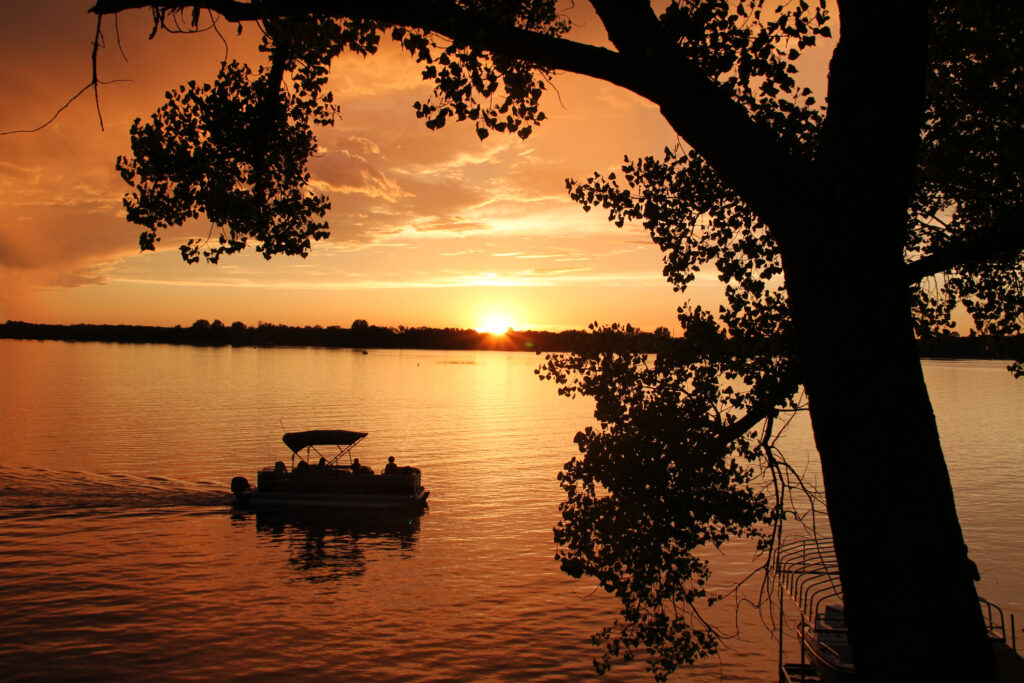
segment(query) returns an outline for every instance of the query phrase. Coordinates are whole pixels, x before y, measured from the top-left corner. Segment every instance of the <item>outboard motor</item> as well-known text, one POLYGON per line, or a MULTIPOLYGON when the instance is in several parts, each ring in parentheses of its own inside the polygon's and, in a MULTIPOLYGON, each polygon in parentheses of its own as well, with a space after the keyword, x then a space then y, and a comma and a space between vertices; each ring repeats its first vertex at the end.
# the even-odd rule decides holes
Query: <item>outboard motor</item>
POLYGON ((232 479, 230 487, 233 494, 237 497, 250 490, 251 486, 247 479, 242 476, 237 476, 232 479))

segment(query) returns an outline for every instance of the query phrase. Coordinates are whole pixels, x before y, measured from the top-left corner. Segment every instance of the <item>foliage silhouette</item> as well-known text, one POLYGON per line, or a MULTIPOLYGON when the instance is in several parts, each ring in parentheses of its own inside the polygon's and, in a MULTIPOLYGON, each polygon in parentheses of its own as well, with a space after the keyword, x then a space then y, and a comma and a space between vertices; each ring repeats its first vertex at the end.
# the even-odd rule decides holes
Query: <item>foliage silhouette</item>
POLYGON ((333 109, 320 80, 331 56, 343 49, 369 54, 388 31, 420 63, 436 94, 415 111, 433 129, 450 119, 471 120, 479 133, 514 132, 524 139, 543 118, 538 103, 551 70, 571 70, 624 87, 654 102, 684 143, 657 159, 627 160, 622 174, 569 183, 569 192, 586 207, 606 209, 617 224, 642 220, 666 255, 666 276, 682 291, 702 266, 718 268, 727 301, 718 315, 686 305, 679 310, 685 336, 649 360, 629 349, 550 357, 541 373, 561 384, 561 392, 594 395, 603 427, 578 437, 584 458, 570 462, 561 478, 568 495, 558 533, 562 565, 573 574, 591 573, 624 601, 623 622, 603 634, 608 654, 598 667, 645 647, 656 679, 715 647, 715 637, 690 604, 703 598, 707 567, 695 559, 694 549, 738 534, 759 536, 769 548, 783 509, 750 487, 753 471, 783 467, 769 445, 775 419, 796 406, 796 388, 804 387, 818 449, 858 675, 864 680, 954 679, 988 681, 996 678, 918 355, 917 336, 950 328, 953 307, 964 304, 982 331, 1003 334, 1019 330, 1021 310, 1020 155, 1003 151, 1020 135, 1020 9, 964 1, 877 3, 838 1, 840 30, 830 66, 827 108, 794 79, 801 52, 832 33, 825 0, 766 6, 763 0, 669 1, 660 15, 641 0, 589 0, 613 47, 575 42, 552 0, 397 0, 269 3, 100 0, 92 10, 100 16, 139 6, 152 8, 156 31, 170 15, 198 25, 199 9, 212 9, 231 22, 260 21, 271 66, 255 72, 228 64, 215 85, 187 85, 133 134, 134 156, 118 163, 135 192, 126 199, 130 217, 144 226, 143 247, 151 247, 158 230, 205 213, 218 233, 212 244, 186 244, 184 258, 218 258, 255 240, 262 253, 307 253, 312 240, 326 238, 326 199, 310 192, 303 160, 312 148, 312 125, 330 123, 333 109), (235 135, 225 123, 235 117, 245 134, 235 135), (626 528, 641 530, 634 547, 626 528), (850 439, 851 423, 865 436, 850 439))

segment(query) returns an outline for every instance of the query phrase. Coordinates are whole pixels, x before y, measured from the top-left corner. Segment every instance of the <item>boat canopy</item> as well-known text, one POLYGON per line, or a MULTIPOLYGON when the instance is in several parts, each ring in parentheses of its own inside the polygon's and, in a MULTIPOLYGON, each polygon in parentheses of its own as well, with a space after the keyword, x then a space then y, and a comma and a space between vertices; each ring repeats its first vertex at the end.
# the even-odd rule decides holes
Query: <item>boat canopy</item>
POLYGON ((342 430, 311 430, 307 431, 285 433, 282 438, 285 444, 291 449, 294 454, 305 448, 323 445, 352 446, 365 437, 367 433, 342 430))

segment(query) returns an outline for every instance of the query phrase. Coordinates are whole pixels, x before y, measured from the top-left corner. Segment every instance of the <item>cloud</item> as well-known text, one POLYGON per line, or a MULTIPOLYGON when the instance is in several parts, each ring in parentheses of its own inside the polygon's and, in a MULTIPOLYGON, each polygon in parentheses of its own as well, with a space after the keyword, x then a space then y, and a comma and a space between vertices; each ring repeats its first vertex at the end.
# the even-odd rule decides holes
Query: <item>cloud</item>
POLYGON ((535 259, 549 259, 564 260, 565 253, 537 253, 533 254, 516 254, 515 256, 520 259, 524 259, 528 260, 535 259))
POLYGON ((82 286, 97 285, 105 285, 110 283, 106 275, 110 267, 106 267, 102 266, 92 266, 78 270, 67 272, 61 272, 51 275, 47 283, 51 286, 62 288, 73 288, 82 286))
MULTIPOLYGON (((406 161, 407 172, 421 177, 465 180, 472 177, 483 178, 492 178, 517 156, 514 141, 497 137, 493 141, 483 142, 476 139, 466 139, 453 146, 447 146, 444 154, 417 160, 410 159, 406 161), (480 168, 491 165, 490 170, 480 168)), ((452 136, 456 139, 461 136, 452 136)))
POLYGON ((110 261, 139 251, 137 237, 140 229, 136 226, 126 223, 119 206, 111 202, 86 201, 67 204, 38 204, 22 206, 16 218, 9 215, 0 221, 0 266, 53 273, 68 272, 82 267, 110 261))
MULTIPOLYGON (((332 64, 328 87, 337 94, 344 115, 350 105, 364 99, 374 100, 384 96, 399 94, 406 96, 411 93, 420 93, 418 97, 425 97, 428 90, 422 83, 421 68, 412 57, 396 44, 389 40, 384 40, 374 56, 367 58, 352 54, 344 54, 332 64)), ((413 99, 408 99, 406 109, 410 109, 413 99)))
POLYGON ((309 165, 314 187, 319 186, 330 192, 345 194, 361 194, 374 199, 381 199, 387 202, 396 202, 400 197, 409 196, 398 184, 365 159, 346 150, 342 149, 320 155, 310 160, 309 165))
POLYGON ((485 231, 492 227, 485 223, 470 221, 457 217, 453 217, 449 219, 437 220, 416 224, 413 229, 417 232, 428 232, 432 233, 441 232, 457 234, 485 231))
POLYGON ((12 179, 21 183, 28 183, 32 184, 37 183, 40 179, 42 169, 38 166, 25 166, 0 160, 0 175, 12 179))
POLYGON ((355 135, 349 135, 339 139, 336 143, 337 150, 345 151, 355 156, 362 158, 370 156, 377 156, 381 154, 381 149, 374 141, 366 138, 355 135))

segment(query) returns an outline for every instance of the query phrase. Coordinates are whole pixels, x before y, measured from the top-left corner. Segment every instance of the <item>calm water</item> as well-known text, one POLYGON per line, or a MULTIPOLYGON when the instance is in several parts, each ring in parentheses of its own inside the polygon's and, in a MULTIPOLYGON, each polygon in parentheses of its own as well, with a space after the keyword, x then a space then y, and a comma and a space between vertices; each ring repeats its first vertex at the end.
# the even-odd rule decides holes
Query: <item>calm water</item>
MULTIPOLYGON (((592 678, 590 634, 613 621, 617 604, 590 584, 565 578, 553 560, 552 531, 561 494, 554 476, 575 451, 571 437, 591 420, 591 404, 557 397, 554 386, 535 379, 536 356, 495 352, 370 351, 311 349, 211 349, 149 345, 0 341, 0 679, 112 679, 315 678, 386 681, 563 681, 592 678), (347 428, 371 433, 357 449, 361 462, 379 469, 389 455, 422 469, 432 496, 423 517, 333 523, 272 519, 231 510, 227 482, 289 455, 279 438, 284 429, 347 428)), ((982 573, 981 593, 1024 616, 1024 507, 1024 383, 1015 383, 998 362, 929 362, 926 369, 971 553, 982 573)), ((742 634, 727 643, 720 657, 678 675, 678 681, 771 681, 776 649, 756 611, 723 605, 722 628, 742 634)), ((751 550, 741 545, 716 558, 719 580, 726 583, 750 570, 751 550)), ((807 423, 797 422, 785 441, 794 460, 813 456, 807 423)), ((649 680, 641 662, 614 668, 607 681, 649 680)))

